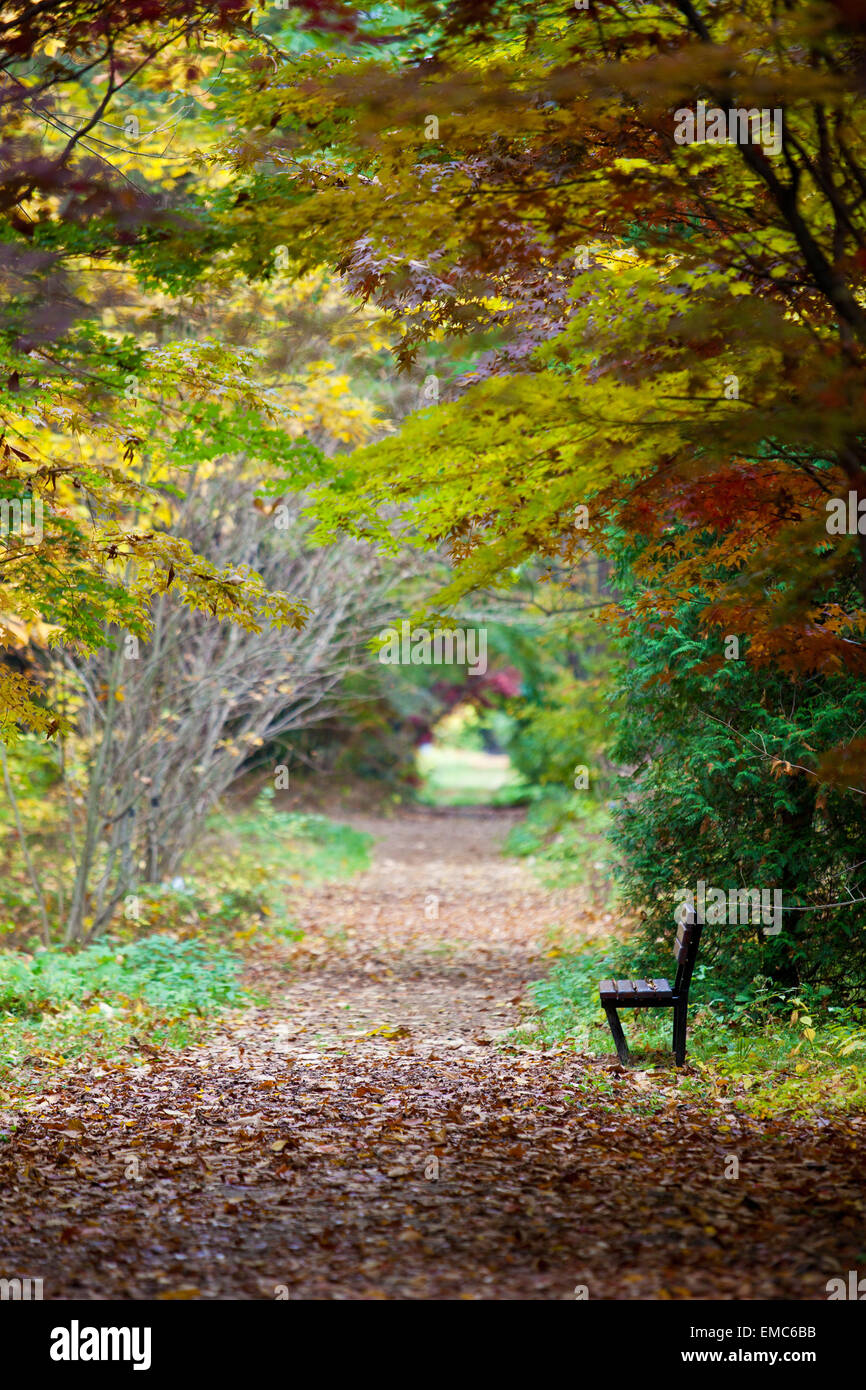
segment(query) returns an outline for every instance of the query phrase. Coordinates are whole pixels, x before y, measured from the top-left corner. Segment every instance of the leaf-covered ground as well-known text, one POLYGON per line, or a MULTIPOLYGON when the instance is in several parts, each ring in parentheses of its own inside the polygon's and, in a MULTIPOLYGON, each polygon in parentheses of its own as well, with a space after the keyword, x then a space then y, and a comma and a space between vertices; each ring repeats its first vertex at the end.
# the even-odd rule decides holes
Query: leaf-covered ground
POLYGON ((587 931, 607 931, 610 924, 578 918, 580 899, 543 890, 525 867, 498 852, 511 815, 464 811, 355 822, 378 835, 373 868, 349 882, 299 890, 295 910, 306 936, 295 946, 263 945, 250 967, 250 983, 268 992, 270 1006, 227 1015, 208 1044, 177 1052, 134 1047, 127 1062, 81 1064, 58 1072, 54 1089, 31 1101, 0 1148, 0 1275, 43 1277, 45 1298, 574 1298, 583 1286, 590 1298, 825 1299, 827 1280, 864 1263, 864 1122, 857 1116, 817 1118, 808 1124, 757 1121, 681 1096, 678 1074, 624 1073, 613 1059, 511 1047, 506 1040, 526 1006, 525 985, 545 972, 549 927, 584 920, 587 931))

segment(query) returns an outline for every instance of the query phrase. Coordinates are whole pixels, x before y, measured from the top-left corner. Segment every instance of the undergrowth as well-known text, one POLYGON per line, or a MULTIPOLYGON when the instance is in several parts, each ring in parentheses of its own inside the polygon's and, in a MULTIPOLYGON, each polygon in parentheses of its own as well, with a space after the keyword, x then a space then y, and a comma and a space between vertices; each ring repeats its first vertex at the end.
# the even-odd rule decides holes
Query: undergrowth
POLYGON ((192 1038, 200 1021, 226 1008, 249 1002, 250 995, 237 983, 243 964, 238 954, 203 940, 178 940, 166 935, 151 935, 131 943, 106 939, 73 953, 56 947, 31 953, 0 952, 0 1085, 14 1078, 20 1082, 22 1071, 51 1071, 86 1052, 109 1056, 128 1044, 140 1045, 140 1034, 151 1045, 182 1045, 192 1038))
MULTIPOLYGON (((827 990, 783 989, 759 975, 735 994, 726 994, 714 979, 709 967, 698 962, 690 995, 687 1067, 680 1075, 679 1092, 764 1117, 785 1113, 807 1116, 820 1111, 859 1109, 866 1107, 866 1009, 836 1006, 827 990)), ((613 1043, 597 994, 600 979, 624 976, 628 947, 618 940, 600 946, 595 942, 566 951, 552 967, 549 976, 532 987, 534 1014, 514 1035, 513 1041, 535 1048, 571 1046, 577 1051, 601 1057, 615 1055, 613 1043)), ((672 1010, 622 1010, 621 1015, 635 1070, 649 1071, 660 1086, 668 1086, 675 1071, 671 1050, 672 1010)))
MULTIPOLYGON (((305 883, 347 877, 368 865, 371 837, 323 817, 275 810, 271 796, 260 797, 253 808, 239 814, 219 813, 213 817, 200 848, 188 857, 188 870, 167 882, 141 886, 126 902, 108 935, 75 951, 59 943, 46 948, 30 934, 21 949, 12 948, 12 928, 0 953, 0 1087, 13 1084, 26 1090, 49 1084, 59 1068, 83 1055, 103 1059, 140 1046, 184 1046, 200 1036, 209 1018, 223 1010, 263 1002, 238 984, 246 951, 255 943, 299 940, 302 936, 291 914, 291 891, 305 883)), ((16 922, 14 929, 17 941, 24 936, 16 922)))

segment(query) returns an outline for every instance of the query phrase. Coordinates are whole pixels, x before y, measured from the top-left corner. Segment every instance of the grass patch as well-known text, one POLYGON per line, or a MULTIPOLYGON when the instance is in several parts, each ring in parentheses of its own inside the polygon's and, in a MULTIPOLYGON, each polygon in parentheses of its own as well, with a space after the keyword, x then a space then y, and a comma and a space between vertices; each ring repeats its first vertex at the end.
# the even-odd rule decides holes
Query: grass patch
POLYGON ((189 875, 158 891, 158 900, 171 908, 167 915, 154 917, 155 903, 149 899, 144 910, 147 923, 224 936, 233 947, 245 947, 255 936, 297 941, 303 936, 291 914, 291 896, 302 885, 347 878, 369 867, 372 836, 321 815, 279 811, 273 805, 273 788, 266 788, 250 809, 239 813, 219 812, 211 818, 200 846, 189 857, 189 875))
POLYGON ((260 884, 264 882, 279 884, 323 881, 348 877, 369 867, 372 836, 321 815, 277 810, 275 806, 273 788, 265 788, 251 809, 238 813, 219 813, 212 817, 200 849, 190 860, 194 873, 205 867, 218 873, 222 866, 231 867, 235 874, 240 871, 242 883, 247 881, 244 875, 260 884))
POLYGON ((320 816, 276 811, 266 794, 247 813, 214 815, 201 847, 188 857, 189 871, 167 883, 143 886, 134 898, 134 911, 116 921, 109 936, 74 952, 59 946, 47 950, 34 943, 26 950, 0 949, 0 1085, 26 1090, 42 1089, 64 1064, 86 1054, 105 1059, 140 1041, 159 1046, 184 1046, 199 1038, 209 1019, 224 1010, 261 1002, 237 983, 244 966, 244 950, 256 942, 298 941, 303 936, 290 915, 290 891, 305 883, 347 877, 368 865, 371 837, 320 816))
MULTIPOLYGON (((119 908, 108 929, 111 935, 123 941, 162 931, 184 938, 203 934, 240 947, 259 931, 296 940, 300 937, 286 904, 292 890, 304 883, 347 877, 368 866, 371 837, 323 816, 275 810, 273 788, 267 788, 252 807, 239 813, 226 810, 213 814, 200 844, 188 854, 183 870, 168 882, 140 885, 119 908)), ((7 948, 37 951, 42 944, 33 927, 38 915, 32 887, 19 876, 0 874, 0 939, 7 948)), ((53 932, 62 937, 62 914, 55 895, 46 894, 53 932)), ((39 845, 40 854, 50 855, 50 848, 39 845)))
POLYGON ((527 785, 522 777, 511 765, 507 755, 433 744, 419 749, 416 763, 423 782, 416 797, 423 805, 509 805, 526 799, 527 785))
POLYGON ((586 886, 597 896, 609 901, 614 892, 612 869, 615 853, 605 836, 611 819, 606 805, 584 792, 571 793, 546 788, 532 802, 523 821, 511 829, 504 845, 506 853, 529 859, 540 880, 548 887, 586 886))
POLYGON ((74 953, 57 948, 34 953, 8 952, 0 955, 0 1083, 19 1082, 33 1069, 55 1068, 91 1050, 107 1057, 143 1034, 154 1044, 182 1045, 194 1035, 197 1024, 215 1013, 250 1001, 250 995, 237 983, 242 967, 242 958, 222 947, 200 940, 180 940, 164 935, 151 935, 131 943, 106 939, 74 953))

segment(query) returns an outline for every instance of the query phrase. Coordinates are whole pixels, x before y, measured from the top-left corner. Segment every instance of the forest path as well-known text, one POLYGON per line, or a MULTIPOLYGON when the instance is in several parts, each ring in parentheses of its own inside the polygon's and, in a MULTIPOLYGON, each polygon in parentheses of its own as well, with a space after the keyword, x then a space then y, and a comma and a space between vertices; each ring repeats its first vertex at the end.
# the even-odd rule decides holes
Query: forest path
POLYGON ((208 1044, 177 1053, 144 1049, 148 1060, 82 1068, 36 1104, 0 1154, 0 1276, 44 1277, 45 1298, 575 1298, 826 1298, 826 1281, 864 1263, 863 1124, 853 1119, 782 1125, 734 1117, 718 1104, 701 1106, 680 1096, 677 1073, 624 1073, 614 1059, 520 1049, 507 1042, 528 983, 546 973, 551 925, 581 926, 576 896, 550 894, 500 849, 509 814, 456 811, 351 821, 377 835, 372 869, 347 882, 299 889, 292 905, 306 936, 291 950, 262 948, 251 964, 250 982, 267 990, 269 1006, 228 1015, 208 1044), (739 1161, 739 1179, 728 1178, 732 1154, 739 1161))

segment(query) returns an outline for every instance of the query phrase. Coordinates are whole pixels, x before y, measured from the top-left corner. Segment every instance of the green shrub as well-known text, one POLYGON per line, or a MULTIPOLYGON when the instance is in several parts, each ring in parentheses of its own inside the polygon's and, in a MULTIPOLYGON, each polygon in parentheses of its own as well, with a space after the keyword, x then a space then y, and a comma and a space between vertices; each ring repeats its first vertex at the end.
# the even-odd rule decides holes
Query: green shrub
POLYGON ((0 1013, 32 1018, 46 1012, 59 1012, 68 1004, 83 1005, 144 1002, 155 1013, 168 1017, 181 1017, 190 1013, 201 1015, 240 1002, 246 997, 236 981, 243 964, 238 955, 199 939, 178 940, 162 935, 150 935, 132 943, 103 940, 74 953, 48 949, 30 956, 19 953, 0 954, 0 1013))
POLYGON ((658 964, 660 945, 672 932, 677 893, 703 882, 727 893, 732 889, 779 890, 784 908, 779 934, 762 932, 758 923, 706 923, 701 955, 732 996, 760 974, 782 986, 798 989, 808 982, 830 986, 841 1003, 862 1000, 866 966, 866 919, 862 867, 866 857, 866 825, 861 797, 807 775, 825 752, 852 739, 866 721, 866 686, 862 679, 840 674, 794 676, 777 669, 750 666, 745 640, 738 659, 725 660, 723 637, 702 630, 705 597, 686 598, 660 622, 657 613, 639 607, 639 590, 624 564, 620 576, 630 628, 614 699, 618 733, 612 755, 633 770, 622 777, 612 836, 620 856, 623 901, 642 921, 632 961, 642 975, 658 964))

